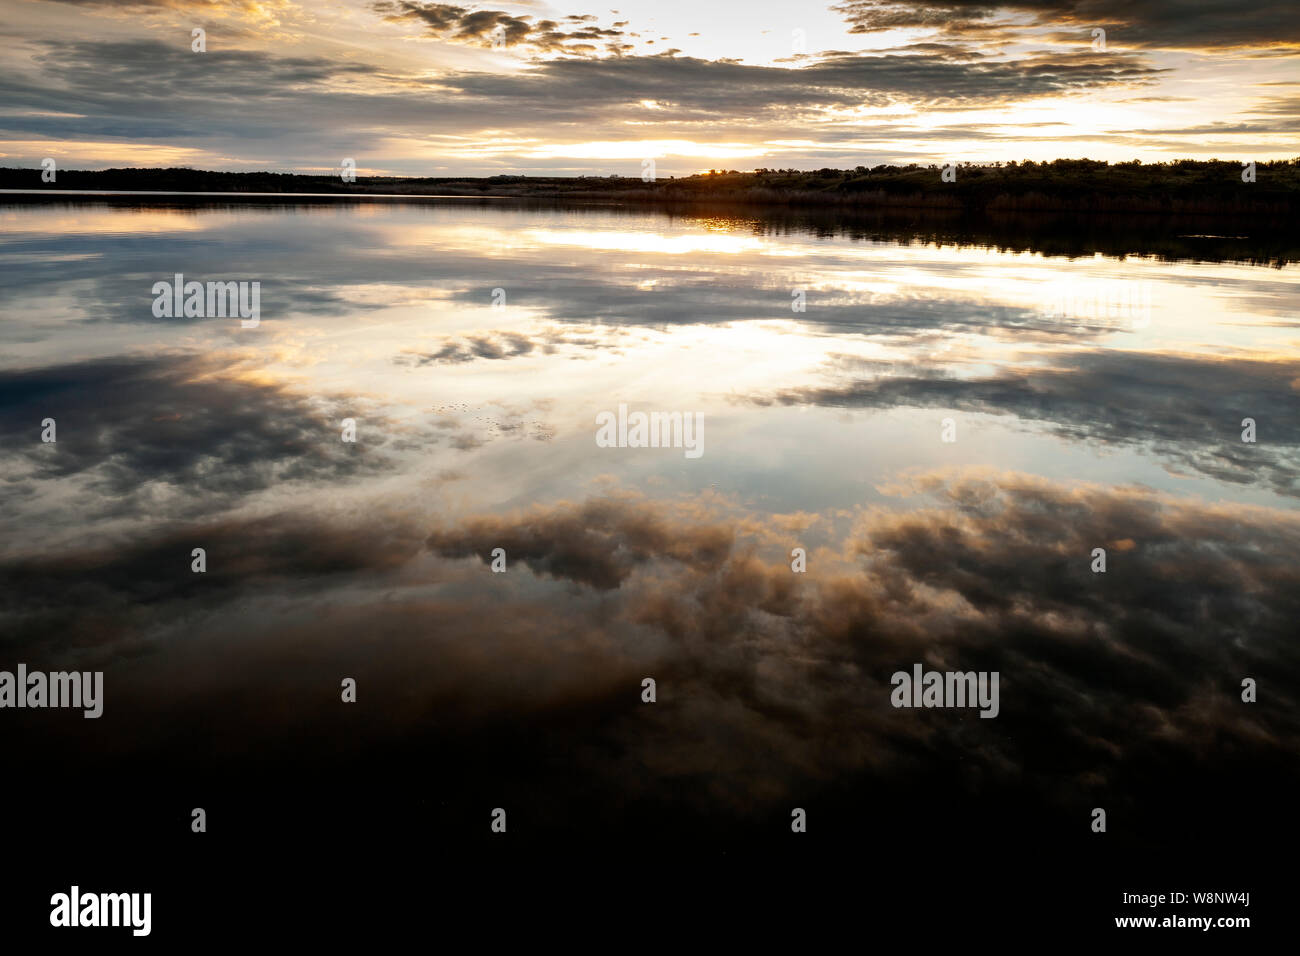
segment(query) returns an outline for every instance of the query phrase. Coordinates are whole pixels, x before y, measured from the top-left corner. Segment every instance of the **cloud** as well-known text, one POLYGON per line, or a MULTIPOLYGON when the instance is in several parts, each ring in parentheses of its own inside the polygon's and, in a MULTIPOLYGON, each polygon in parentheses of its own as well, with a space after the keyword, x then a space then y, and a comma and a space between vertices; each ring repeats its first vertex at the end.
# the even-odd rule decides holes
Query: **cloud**
POLYGON ((381 0, 371 5, 388 22, 416 21, 422 25, 429 36, 440 39, 486 46, 498 43, 505 48, 524 47, 535 53, 553 55, 588 56, 597 54, 597 42, 603 43, 605 52, 617 54, 630 47, 617 41, 625 31, 592 25, 597 18, 593 15, 563 17, 568 23, 583 24, 576 29, 563 29, 557 21, 546 19, 534 22, 531 15, 516 16, 502 11, 480 10, 448 4, 402 0, 381 0))
MULTIPOLYGON (((467 336, 459 340, 449 338, 435 351, 405 350, 393 359, 395 364, 417 367, 444 364, 460 365, 479 360, 499 361, 532 355, 536 351, 548 355, 556 354, 561 346, 570 346, 578 349, 573 358, 586 358, 589 350, 598 347, 616 353, 615 343, 622 333, 617 327, 598 329, 594 327, 571 329, 551 327, 532 335, 514 331, 493 331, 467 336)), ((542 306, 551 307, 560 304, 544 293, 532 298, 534 307, 542 306)), ((462 295, 463 300, 473 301, 476 290, 462 295)))
MULTIPOLYGON (((1142 88, 1165 73, 1130 54, 1064 57, 1040 54, 1013 61, 957 60, 944 53, 836 56, 796 70, 666 55, 540 61, 523 73, 444 71, 435 77, 395 74, 380 66, 318 57, 283 57, 269 51, 213 51, 203 56, 200 70, 189 50, 151 40, 47 42, 36 58, 40 71, 9 74, 0 84, 5 101, 25 103, 25 115, 5 118, 11 136, 81 141, 120 140, 165 143, 183 140, 187 146, 247 155, 263 143, 269 156, 280 153, 271 143, 290 142, 302 154, 336 163, 340 142, 377 144, 406 131, 437 129, 441 136, 487 136, 490 144, 507 128, 523 153, 537 143, 587 142, 590 130, 645 120, 644 100, 655 100, 655 138, 718 141, 727 135, 769 139, 807 139, 808 123, 824 124, 827 111, 906 104, 952 107, 995 106, 1037 97, 1113 88, 1142 88)), ((861 139, 861 129, 830 129, 827 142, 861 139)))
POLYGON ((476 359, 499 360, 531 354, 536 347, 536 343, 525 334, 514 332, 489 332, 479 335, 467 336, 463 342, 449 341, 436 352, 421 352, 408 350, 394 360, 400 364, 420 366, 439 364, 462 364, 476 359))
MULTIPOLYGON (((1130 158, 1130 147, 1166 156, 1225 154, 1277 157, 1290 117, 1254 113, 1253 77, 1241 77, 1245 99, 1207 101, 1207 109, 1224 120, 1208 142, 1169 106, 1130 104, 1115 121, 1147 131, 1169 120, 1166 136, 1094 129, 1091 110, 1060 113, 1068 130, 1045 129, 1023 111, 1037 100, 1067 96, 1110 104, 1109 92, 1185 94, 1186 58, 1159 53, 1187 32, 1233 76, 1243 67, 1234 42, 1278 43, 1294 33, 1281 3, 1264 6, 1262 19, 1174 4, 1177 16, 1115 3, 1070 3, 1056 17, 1051 4, 861 4, 842 8, 851 21, 870 33, 893 21, 930 23, 937 32, 877 50, 855 50, 840 37, 818 54, 761 66, 736 57, 650 56, 637 35, 582 14, 551 18, 462 5, 393 0, 363 7, 363 14, 389 20, 379 41, 399 47, 400 57, 318 45, 317 10, 236 8, 220 42, 199 57, 169 32, 110 40, 89 30, 76 40, 61 30, 29 34, 0 81, 0 99, 20 107, 4 116, 9 162, 31 167, 49 154, 84 167, 181 163, 218 168, 330 169, 342 155, 369 155, 372 169, 404 175, 533 171, 566 174, 614 171, 580 144, 621 139, 692 142, 695 150, 661 159, 660 174, 691 172, 702 149, 743 141, 768 165, 824 166, 926 160, 954 147, 976 159, 1043 158, 1045 144, 1081 145, 1110 159, 1130 158), (508 68, 480 51, 497 31, 528 58, 508 68), (271 41, 246 26, 253 15, 284 19, 271 41), (1111 24, 1107 51, 1088 49, 1094 20, 1111 24), (938 111, 1004 110, 968 123, 938 111), (1151 24, 1145 32, 1103 18, 1112 14, 1151 24), (403 43, 426 36, 439 43, 403 43)), ((1250 56, 1281 56, 1288 46, 1250 46, 1250 56)))
POLYGON ((107 543, 96 542, 79 550, 52 554, 10 555, 0 563, 0 580, 10 597, 2 606, 15 620, 10 640, 25 647, 25 653, 45 655, 79 650, 106 658, 140 650, 169 634, 177 616, 220 614, 233 602, 255 599, 257 594, 275 590, 283 600, 296 592, 311 593, 335 581, 397 569, 418 549, 418 539, 406 524, 374 513, 362 521, 327 512, 320 514, 290 513, 212 518, 113 535, 107 543), (201 574, 191 570, 193 548, 205 550, 207 569, 201 574))
POLYGON ((445 557, 457 558, 477 554, 488 562, 493 549, 503 547, 513 560, 521 561, 537 574, 574 581, 603 590, 616 589, 630 576, 634 568, 654 558, 668 558, 695 568, 716 568, 727 558, 732 540, 724 530, 713 526, 696 529, 671 526, 657 516, 649 502, 634 503, 592 500, 581 507, 538 509, 527 515, 478 518, 454 528, 436 531, 427 539, 430 549, 445 557))
POLYGON ((50 0, 52 2, 89 7, 100 7, 138 11, 154 9, 169 9, 198 10, 215 13, 236 13, 264 15, 269 11, 283 11, 294 7, 292 0, 50 0))
POLYGON ((1109 44, 1119 47, 1208 50, 1279 47, 1300 47, 1300 22, 1288 0, 1269 0, 1251 8, 1249 17, 1230 5, 1208 5, 1198 0, 1168 0, 1158 3, 1136 4, 1119 0, 1001 0, 991 3, 984 0, 848 0, 833 7, 851 26, 850 33, 867 34, 896 29, 931 29, 943 35, 1001 40, 1027 38, 1043 28, 1072 28, 1073 32, 1057 32, 1052 40, 1091 44, 1091 28, 1105 28, 1109 44))
MULTIPOLYGON (((751 396, 750 401, 790 405, 811 404, 835 407, 924 407, 1013 416, 1071 439, 1139 447, 1168 461, 1172 467, 1236 484, 1265 484, 1278 494, 1300 497, 1300 364, 1290 360, 1199 356, 1106 350, 1055 352, 1040 356, 1041 366, 1010 367, 986 376, 958 377, 917 364, 909 367, 895 363, 871 376, 825 386, 787 389, 771 394, 751 396), (1252 445, 1241 441, 1242 419, 1254 418, 1265 436, 1252 445)), ((854 363, 847 360, 840 370, 853 375, 854 363)))
POLYGON ((182 489, 203 488, 202 507, 285 482, 341 480, 375 471, 388 458, 379 448, 387 441, 377 429, 374 441, 349 444, 340 440, 342 418, 363 417, 368 404, 339 395, 310 400, 280 385, 243 375, 239 361, 180 353, 166 353, 151 357, 115 357, 65 365, 0 371, 0 439, 16 453, 5 477, 14 493, 33 492, 43 482, 76 476, 87 491, 121 507, 121 499, 173 490, 177 506, 199 507, 182 489), (56 421, 57 443, 40 442, 40 422, 47 417, 56 421))
POLYGON ((761 111, 783 109, 817 109, 830 106, 883 106, 903 101, 933 104, 992 103, 1079 90, 1150 83, 1164 71, 1128 56, 1066 58, 1043 54, 1012 61, 962 62, 941 53, 916 55, 843 55, 797 69, 703 60, 684 56, 628 57, 612 60, 569 60, 544 62, 525 75, 462 74, 446 80, 464 92, 482 96, 540 96, 579 97, 588 110, 654 101, 665 108, 655 113, 658 122, 691 116, 699 120, 745 116, 751 123, 761 111))
MULTIPOLYGON (((912 511, 861 509, 846 530, 820 529, 700 498, 652 500, 626 490, 580 502, 556 501, 513 512, 443 517, 421 558, 410 521, 283 520, 210 528, 215 551, 235 562, 208 587, 181 574, 172 555, 197 529, 101 551, 0 565, 7 619, 20 625, 9 647, 21 653, 52 598, 77 590, 76 612, 41 632, 78 647, 95 634, 96 659, 116 647, 133 655, 108 667, 115 752, 162 753, 178 738, 199 742, 169 759, 169 774, 276 758, 299 775, 336 767, 341 754, 381 748, 391 755, 438 752, 442 799, 464 801, 511 778, 526 794, 531 819, 578 805, 619 827, 610 807, 655 808, 669 820, 760 822, 795 805, 823 806, 869 793, 909 826, 955 817, 954 791, 991 812, 1013 842, 1051 821, 1082 820, 1091 805, 1122 808, 1128 820, 1119 843, 1157 839, 1187 821, 1165 799, 1194 777, 1204 799, 1245 800, 1230 778, 1204 769, 1231 754, 1251 763, 1261 780, 1281 781, 1300 727, 1294 693, 1300 667, 1290 637, 1300 605, 1300 523, 1293 512, 1177 499, 1148 491, 1046 481, 1020 474, 975 470, 918 474, 902 492, 924 498, 912 511), (930 668, 999 671, 1002 713, 990 722, 952 711, 898 710, 889 706, 890 674, 919 662, 930 668), (354 675, 371 707, 352 716, 336 702, 339 674, 354 675), (1269 707, 1240 703, 1241 677, 1254 675, 1271 689, 1269 707), (789 547, 814 540, 807 575, 790 573, 789 547), (641 705, 639 681, 654 675, 660 702, 641 705), (1109 549, 1107 574, 1089 572, 1093 547, 1109 549), (488 571, 490 547, 507 550, 507 573, 488 571), (200 733, 216 705, 224 720, 200 733)), ((93 760, 93 742, 52 725, 45 753, 93 760)), ((1202 835, 1211 842, 1227 830, 1201 813, 1202 835)))
POLYGON ((306 394, 266 376, 262 357, 238 352, 205 354, 174 350, 151 356, 124 356, 35 368, 0 371, 0 440, 12 452, 0 462, 0 479, 13 506, 4 528, 11 541, 22 542, 34 533, 63 535, 92 524, 163 527, 169 522, 275 506, 286 494, 354 491, 441 448, 468 451, 501 439, 551 441, 556 427, 537 416, 549 410, 543 398, 524 408, 498 402, 487 408, 441 408, 397 419, 370 396, 344 393, 306 394), (57 442, 42 442, 43 420, 55 420, 57 442), (356 421, 356 442, 342 441, 343 420, 356 421))

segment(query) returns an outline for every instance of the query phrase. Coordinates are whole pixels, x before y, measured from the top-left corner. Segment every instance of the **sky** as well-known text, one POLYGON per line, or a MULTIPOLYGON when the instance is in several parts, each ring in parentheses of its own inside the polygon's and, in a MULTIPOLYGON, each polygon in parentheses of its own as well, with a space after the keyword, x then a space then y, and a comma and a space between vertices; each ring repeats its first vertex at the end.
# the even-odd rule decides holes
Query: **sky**
POLYGON ((980 2, 976 0, 858 0, 821 6, 767 0, 596 4, 509 2, 458 5, 407 0, 4 0, 0 52, 0 166, 36 167, 48 156, 62 169, 160 166, 329 173, 351 158, 359 175, 640 175, 650 159, 658 177, 721 169, 848 167, 911 162, 939 164, 1081 157, 1113 161, 1212 158, 1259 161, 1295 157, 1300 101, 1300 14, 1291 0, 1267 0, 1247 6, 1222 0, 1095 0, 980 2), (204 31, 202 52, 193 50, 195 29, 204 31))

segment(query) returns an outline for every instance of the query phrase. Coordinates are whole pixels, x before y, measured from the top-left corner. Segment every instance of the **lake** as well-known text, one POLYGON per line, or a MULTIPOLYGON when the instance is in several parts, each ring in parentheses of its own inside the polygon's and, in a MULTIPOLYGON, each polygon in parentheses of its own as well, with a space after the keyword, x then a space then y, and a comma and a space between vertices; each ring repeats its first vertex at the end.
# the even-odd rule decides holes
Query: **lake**
POLYGON ((11 817, 37 822, 99 812, 163 847, 187 836, 191 806, 254 834, 283 826, 307 840, 317 823, 449 841, 490 839, 489 811, 505 809, 510 833, 584 844, 662 836, 780 842, 803 809, 808 831, 887 854, 988 834, 1010 853, 1091 859, 1097 807, 1110 814, 1104 840, 1142 860, 1195 843, 1216 864, 1275 839, 1294 792, 1300 673, 1300 279, 1285 247, 1193 231, 1067 248, 1028 229, 1013 241, 920 226, 845 225, 760 214, 462 201, 369 203, 113 202, 0 204, 0 423, 3 433, 0 571, 5 669, 103 671, 103 716, 36 707, 8 713, 31 787, 9 797, 11 817), (997 715, 969 706, 895 704, 895 673, 999 673, 997 715), (206 283, 258 283, 257 320, 211 309, 206 283), (68 804, 80 774, 100 774, 107 792, 95 812, 68 804))

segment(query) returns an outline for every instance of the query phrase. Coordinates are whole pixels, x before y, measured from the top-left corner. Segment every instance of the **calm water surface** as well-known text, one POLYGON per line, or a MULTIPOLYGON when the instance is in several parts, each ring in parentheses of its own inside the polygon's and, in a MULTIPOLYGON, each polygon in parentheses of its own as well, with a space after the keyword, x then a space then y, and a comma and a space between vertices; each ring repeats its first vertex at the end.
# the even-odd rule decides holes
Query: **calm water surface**
POLYGON ((306 774, 365 758, 384 787, 436 766, 452 803, 514 806, 541 829, 584 800, 598 830, 628 826, 626 813, 780 825, 794 805, 847 817, 867 792, 944 833, 970 801, 993 801, 1025 840, 1076 831, 1092 806, 1122 806, 1130 822, 1115 839, 1175 844, 1198 811, 1181 794, 1229 801, 1213 839, 1256 839, 1243 793, 1264 810, 1295 784, 1300 586, 1300 280, 1294 267, 1136 255, 1078 257, 770 226, 752 218, 446 204, 128 207, 82 204, 0 207, 0 425, 4 430, 0 551, 5 661, 106 671, 107 712, 91 730, 51 714, 24 714, 48 761, 121 759, 200 782, 275 764, 306 774), (914 664, 1002 673, 1000 717, 890 707, 890 675, 914 664), (155 318, 151 286, 173 277, 261 282, 260 326, 228 318, 155 318), (620 408, 702 414, 702 451, 597 446, 596 416, 620 408), (338 702, 342 678, 358 680, 361 717, 338 702), (1270 703, 1241 703, 1242 678, 1255 677, 1270 703), (657 704, 640 702, 645 676, 657 679, 657 704), (43 419, 56 419, 57 443, 40 442, 43 419), (207 572, 191 571, 192 549, 206 549, 207 572), (791 572, 792 549, 806 550, 807 572, 791 572), (507 572, 489 570, 493 549, 505 549, 507 572))

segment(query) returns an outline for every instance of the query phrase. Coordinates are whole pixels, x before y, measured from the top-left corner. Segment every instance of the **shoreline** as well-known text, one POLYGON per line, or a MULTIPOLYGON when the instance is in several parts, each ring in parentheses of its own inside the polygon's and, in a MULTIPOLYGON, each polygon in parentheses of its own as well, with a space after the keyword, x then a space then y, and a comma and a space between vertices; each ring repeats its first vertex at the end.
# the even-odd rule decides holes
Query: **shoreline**
POLYGON ((936 217, 969 217, 1032 214, 1095 216, 1193 217, 1230 220, 1273 228, 1290 227, 1300 208, 1300 159, 1241 164, 1215 160, 1112 164, 1084 159, 1016 162, 944 167, 886 166, 809 170, 782 169, 720 170, 677 178, 531 176, 508 174, 481 176, 361 176, 345 180, 337 173, 228 172, 180 167, 161 168, 59 169, 45 182, 41 170, 0 167, 0 194, 18 201, 37 201, 53 197, 97 197, 114 200, 363 202, 502 200, 522 202, 585 203, 638 207, 702 207, 788 210, 799 213, 825 212, 845 216, 889 214, 936 217))
MULTIPOLYGON (((982 207, 926 201, 925 197, 889 197, 882 201, 856 201, 846 197, 836 201, 798 197, 768 199, 747 194, 696 196, 678 193, 651 195, 611 192, 541 192, 523 193, 508 191, 382 193, 362 191, 311 192, 220 190, 165 190, 52 188, 0 188, 0 199, 51 201, 82 198, 107 200, 178 201, 243 203, 282 202, 295 205, 305 201, 325 204, 353 202, 471 202, 488 200, 563 205, 593 205, 623 209, 728 208, 811 216, 868 217, 884 215, 917 216, 938 219, 994 220, 1005 217, 1045 218, 1067 216, 1099 220, 1129 217, 1147 219, 1216 220, 1289 229, 1292 223, 1290 210, 1263 210, 1244 207, 1210 208, 1166 208, 1150 204, 1131 207, 1119 203, 1109 208, 1098 208, 1079 203, 990 204, 982 207)), ((1248 236, 1226 236, 1205 234, 1210 238, 1244 238, 1248 236)))
POLYGON ((1095 255, 1264 264, 1278 268, 1300 261, 1300 242, 1288 218, 1192 213, 1055 210, 981 210, 927 207, 844 205, 796 205, 697 198, 692 201, 651 201, 614 197, 359 193, 315 193, 45 188, 0 191, 0 205, 11 207, 98 206, 113 208, 250 209, 284 207, 325 209, 369 205, 546 211, 551 210, 590 215, 637 216, 652 214, 682 220, 741 220, 768 235, 791 229, 806 229, 866 241, 900 241, 993 248, 1072 258, 1095 255))

